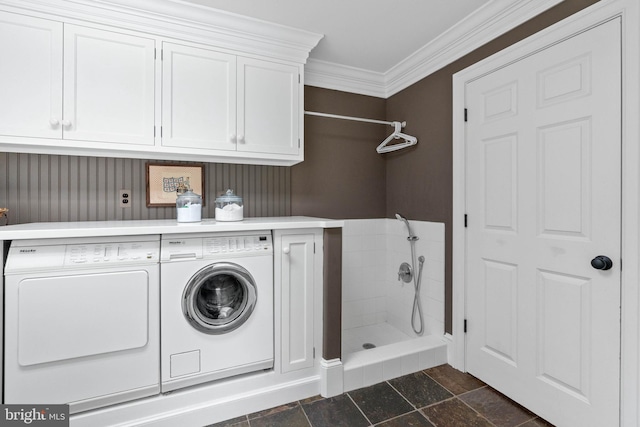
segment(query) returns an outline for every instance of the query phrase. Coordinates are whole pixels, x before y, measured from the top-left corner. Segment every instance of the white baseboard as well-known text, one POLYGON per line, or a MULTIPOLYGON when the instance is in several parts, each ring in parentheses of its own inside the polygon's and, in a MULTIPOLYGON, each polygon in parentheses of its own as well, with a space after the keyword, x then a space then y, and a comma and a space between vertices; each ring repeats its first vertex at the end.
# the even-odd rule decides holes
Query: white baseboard
POLYGON ((318 395, 320 391, 320 376, 315 375, 275 384, 267 384, 267 381, 255 381, 253 387, 250 381, 241 380, 242 384, 218 384, 207 386, 188 388, 94 411, 78 414, 70 418, 70 427, 125 427, 142 426, 165 427, 200 427, 318 395))
POLYGON ((333 359, 329 360, 321 359, 320 364, 321 376, 320 393, 324 398, 333 397, 342 394, 344 390, 343 379, 343 365, 341 359, 333 359))

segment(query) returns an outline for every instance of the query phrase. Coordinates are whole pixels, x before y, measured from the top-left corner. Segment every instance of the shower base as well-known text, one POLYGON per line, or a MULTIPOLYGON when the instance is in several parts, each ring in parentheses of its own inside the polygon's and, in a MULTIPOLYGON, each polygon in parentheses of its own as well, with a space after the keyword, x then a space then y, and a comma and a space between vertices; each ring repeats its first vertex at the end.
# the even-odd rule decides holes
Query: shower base
POLYGON ((387 323, 378 324, 344 330, 342 343, 343 349, 344 387, 345 392, 357 389, 447 363, 447 345, 445 340, 440 336, 433 335, 420 337, 410 337, 387 323), (363 349, 364 344, 374 344, 374 348, 363 349))

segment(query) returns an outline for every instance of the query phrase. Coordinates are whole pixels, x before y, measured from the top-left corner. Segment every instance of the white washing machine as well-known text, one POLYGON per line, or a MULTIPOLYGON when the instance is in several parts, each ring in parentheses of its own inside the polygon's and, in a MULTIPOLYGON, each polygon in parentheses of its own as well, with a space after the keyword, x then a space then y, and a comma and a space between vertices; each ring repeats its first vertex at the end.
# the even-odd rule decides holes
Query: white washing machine
POLYGON ((274 353, 273 262, 272 233, 268 232, 170 236, 163 236, 161 248, 161 388, 163 392, 246 373, 273 368, 274 353))
POLYGON ((133 236, 112 238, 27 240, 11 242, 5 268, 5 289, 4 404, 69 404, 71 413, 82 411, 159 393, 159 236, 133 236))

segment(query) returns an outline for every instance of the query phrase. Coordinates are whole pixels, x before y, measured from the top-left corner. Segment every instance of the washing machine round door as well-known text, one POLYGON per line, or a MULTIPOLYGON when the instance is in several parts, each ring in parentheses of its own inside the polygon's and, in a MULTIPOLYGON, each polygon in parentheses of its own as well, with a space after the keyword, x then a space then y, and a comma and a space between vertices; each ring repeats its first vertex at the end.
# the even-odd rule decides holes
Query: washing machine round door
POLYGON ((182 305, 185 318, 199 331, 210 334, 223 334, 235 330, 248 320, 255 306, 257 299, 257 290, 255 282, 250 273, 243 267, 234 263, 222 262, 207 266, 196 273, 189 281, 183 293, 182 305))

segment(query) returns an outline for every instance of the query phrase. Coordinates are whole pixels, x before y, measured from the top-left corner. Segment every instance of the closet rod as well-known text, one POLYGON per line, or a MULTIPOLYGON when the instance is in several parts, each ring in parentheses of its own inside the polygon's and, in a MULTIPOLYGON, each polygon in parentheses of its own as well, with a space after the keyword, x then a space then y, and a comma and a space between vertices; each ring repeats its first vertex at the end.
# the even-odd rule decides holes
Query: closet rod
MULTIPOLYGON (((399 122, 394 122, 384 121, 372 119, 362 118, 347 116, 333 114, 323 113, 308 111, 304 111, 304 114, 308 115, 339 119, 356 121, 388 125, 393 126, 399 122)), ((401 126, 404 127, 406 126, 406 122, 401 122, 401 126)))

